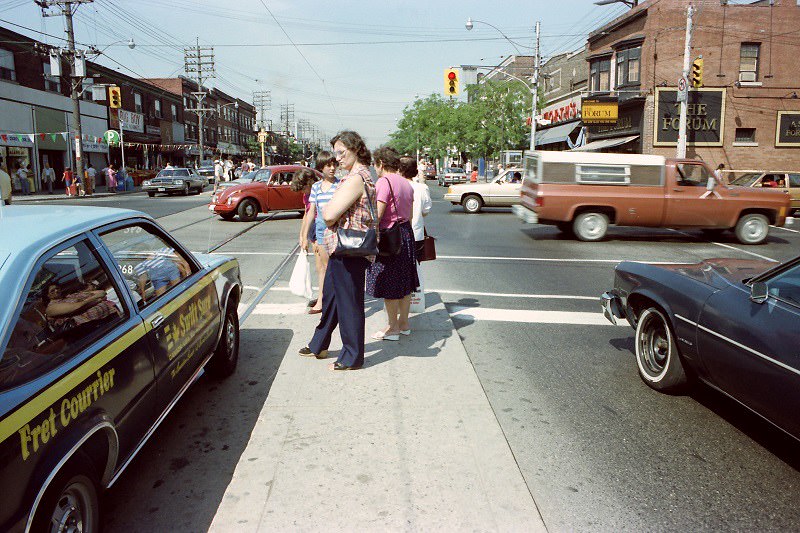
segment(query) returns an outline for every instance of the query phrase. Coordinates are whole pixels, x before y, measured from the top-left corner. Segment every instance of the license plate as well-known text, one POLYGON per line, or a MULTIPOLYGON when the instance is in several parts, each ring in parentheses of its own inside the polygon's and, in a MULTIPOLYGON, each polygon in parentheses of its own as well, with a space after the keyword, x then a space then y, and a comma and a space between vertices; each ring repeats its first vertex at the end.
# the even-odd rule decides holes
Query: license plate
POLYGON ((159 192, 165 192, 166 189, 163 187, 158 187, 157 190, 159 192))

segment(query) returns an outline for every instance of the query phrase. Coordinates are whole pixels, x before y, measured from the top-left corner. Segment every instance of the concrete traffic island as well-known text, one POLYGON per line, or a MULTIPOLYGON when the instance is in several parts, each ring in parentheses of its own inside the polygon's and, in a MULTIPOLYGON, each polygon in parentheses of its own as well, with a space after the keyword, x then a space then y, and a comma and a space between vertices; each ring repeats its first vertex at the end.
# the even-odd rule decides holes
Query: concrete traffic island
POLYGON ((411 317, 412 335, 397 342, 371 340, 370 335, 386 324, 381 301, 367 300, 367 354, 363 369, 336 373, 326 369, 341 347, 336 333, 328 360, 300 357, 296 351, 307 344, 319 315, 306 315, 290 292, 272 289, 243 328, 286 329, 295 332, 247 444, 214 517, 210 531, 337 530, 424 530, 545 531, 544 524, 460 339, 438 295, 429 293, 426 313, 411 317))

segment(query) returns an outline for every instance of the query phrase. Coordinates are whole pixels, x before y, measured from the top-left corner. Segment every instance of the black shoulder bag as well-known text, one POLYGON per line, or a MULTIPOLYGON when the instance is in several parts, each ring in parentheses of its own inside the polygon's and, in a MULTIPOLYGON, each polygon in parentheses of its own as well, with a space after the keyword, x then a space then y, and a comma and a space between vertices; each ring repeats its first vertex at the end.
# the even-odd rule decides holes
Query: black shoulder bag
MULTIPOLYGON (((395 223, 394 225, 388 228, 380 230, 379 249, 379 255, 384 256, 394 256, 399 254, 402 247, 402 236, 399 223, 395 223)), ((395 213, 398 213, 396 200, 391 183, 388 178, 385 178, 389 186, 393 204, 395 209, 395 213)))
POLYGON ((373 207, 372 200, 366 180, 361 176, 364 183, 365 191, 368 201, 369 210, 372 217, 372 223, 366 231, 356 229, 337 227, 337 245, 334 254, 341 256, 354 257, 365 257, 378 255, 378 236, 375 228, 377 224, 375 213, 373 207))

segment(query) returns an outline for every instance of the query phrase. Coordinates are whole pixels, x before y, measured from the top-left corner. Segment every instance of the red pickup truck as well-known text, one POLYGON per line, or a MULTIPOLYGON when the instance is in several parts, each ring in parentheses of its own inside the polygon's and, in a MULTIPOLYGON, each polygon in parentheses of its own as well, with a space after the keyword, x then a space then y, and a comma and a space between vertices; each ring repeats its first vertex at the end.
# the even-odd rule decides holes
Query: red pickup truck
POLYGON ((700 229, 717 231, 732 230, 742 244, 757 244, 766 240, 770 225, 783 226, 790 212, 790 197, 784 191, 741 187, 718 181, 710 167, 703 161, 687 159, 669 159, 655 155, 591 153, 581 152, 545 152, 528 153, 525 160, 525 176, 521 192, 521 205, 514 206, 514 212, 527 223, 552 224, 584 241, 598 241, 605 237, 610 225, 700 229))

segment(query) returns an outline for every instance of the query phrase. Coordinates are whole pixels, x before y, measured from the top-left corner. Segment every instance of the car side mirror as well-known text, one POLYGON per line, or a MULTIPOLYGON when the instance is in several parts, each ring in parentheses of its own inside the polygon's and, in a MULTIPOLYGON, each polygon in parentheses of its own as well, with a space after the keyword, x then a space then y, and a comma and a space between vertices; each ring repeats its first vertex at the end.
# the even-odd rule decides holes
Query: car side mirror
POLYGON ((713 176, 709 176, 707 184, 707 191, 711 191, 715 188, 716 184, 716 178, 713 176))
POLYGON ((767 300, 768 296, 768 288, 766 283, 762 282, 755 282, 751 285, 750 296, 750 300, 758 304, 762 304, 767 300))

